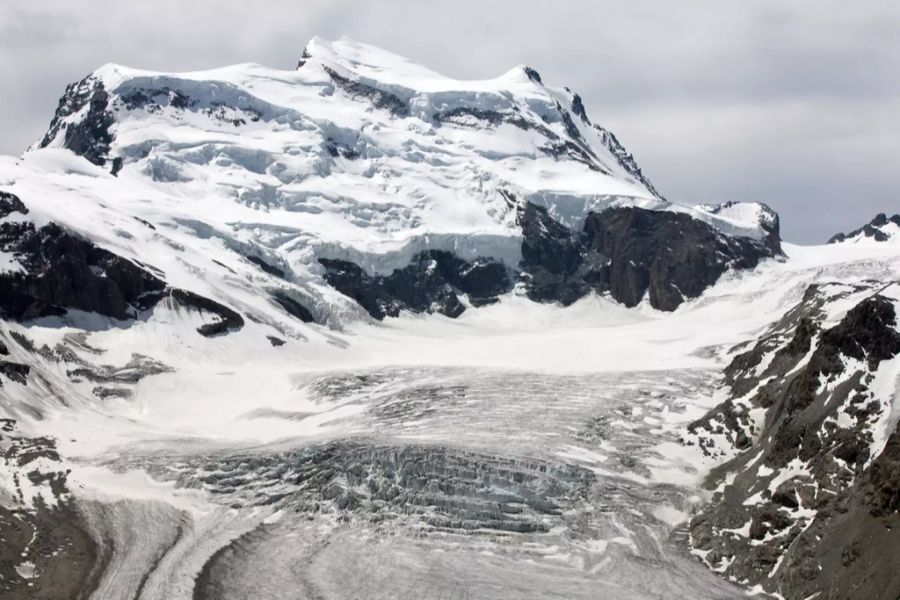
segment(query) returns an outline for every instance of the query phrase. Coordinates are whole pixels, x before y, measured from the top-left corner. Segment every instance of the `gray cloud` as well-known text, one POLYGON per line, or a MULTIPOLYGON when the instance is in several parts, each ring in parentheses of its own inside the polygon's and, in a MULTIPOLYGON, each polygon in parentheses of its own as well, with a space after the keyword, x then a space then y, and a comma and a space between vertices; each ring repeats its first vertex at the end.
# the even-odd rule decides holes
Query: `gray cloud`
POLYGON ((42 135, 65 85, 107 62, 166 71, 190 70, 251 61, 277 68, 293 68, 304 44, 314 33, 330 39, 344 35, 400 53, 443 73, 460 78, 491 78, 522 62, 536 67, 550 85, 567 85, 582 95, 591 117, 616 132, 660 190, 678 202, 757 200, 769 203, 782 214, 785 238, 802 242, 820 241, 835 231, 854 228, 878 211, 900 211, 900 171, 894 163, 900 158, 900 4, 872 0, 852 7, 835 1, 663 2, 491 0, 340 2, 322 0, 241 2, 160 0, 144 2, 30 0, 0 4, 0 126, 0 152, 17 155, 42 135))

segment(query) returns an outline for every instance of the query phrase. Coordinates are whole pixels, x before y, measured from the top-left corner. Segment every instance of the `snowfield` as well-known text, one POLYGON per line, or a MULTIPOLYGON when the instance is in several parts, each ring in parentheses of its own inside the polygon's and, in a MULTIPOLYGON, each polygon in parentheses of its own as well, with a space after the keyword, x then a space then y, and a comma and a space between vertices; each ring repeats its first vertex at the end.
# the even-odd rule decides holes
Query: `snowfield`
MULTIPOLYGON (((685 213, 727 235, 762 240, 777 217, 760 204, 683 207, 665 201, 587 118, 570 119, 575 93, 547 86, 526 66, 485 81, 455 81, 381 50, 346 40, 329 42, 312 39, 296 72, 241 65, 203 72, 164 75, 108 64, 91 75, 117 100, 111 145, 95 164, 67 149, 64 127, 21 157, 0 157, 0 189, 21 197, 36 228, 52 222, 153 272, 166 282, 226 305, 245 317, 243 327, 207 338, 196 331, 213 317, 166 300, 125 322, 85 311, 0 324, 0 340, 14 340, 4 360, 31 365, 27 382, 2 379, 0 416, 16 422, 0 443, 0 505, 30 515, 74 501, 86 530, 107 544, 101 574, 93 583, 94 598, 447 598, 736 598, 752 593, 719 577, 688 554, 684 523, 709 494, 700 484, 717 461, 678 442, 686 426, 721 401, 720 372, 739 344, 753 340, 801 299, 810 284, 867 284, 900 280, 900 245, 854 242, 808 247, 784 244, 784 256, 725 273, 714 286, 670 312, 655 311, 646 300, 633 309, 594 293, 568 306, 530 301, 519 286, 489 306, 472 306, 457 318, 407 312, 376 322, 353 300, 325 283, 318 258, 350 260, 371 274, 390 274, 425 249, 449 250, 466 260, 490 256, 513 268, 521 261, 522 236, 504 193, 532 203, 569 228, 580 230, 588 214, 616 205, 685 213), (15 439, 50 438, 56 451, 35 462, 18 462, 15 439), (277 289, 301 301, 316 320, 305 324, 271 299, 277 289), (53 494, 48 481, 27 474, 67 472, 65 495, 53 494)), ((878 425, 881 445, 898 423, 897 377, 879 379, 877 395, 895 408, 878 425)), ((48 572, 30 555, 20 565, 36 582, 48 572)), ((832 305, 826 322, 837 323, 853 305, 832 305)), ((0 272, 21 268, 12 254, 0 252, 0 272)), ((87 117, 88 106, 60 121, 74 125, 87 117)))

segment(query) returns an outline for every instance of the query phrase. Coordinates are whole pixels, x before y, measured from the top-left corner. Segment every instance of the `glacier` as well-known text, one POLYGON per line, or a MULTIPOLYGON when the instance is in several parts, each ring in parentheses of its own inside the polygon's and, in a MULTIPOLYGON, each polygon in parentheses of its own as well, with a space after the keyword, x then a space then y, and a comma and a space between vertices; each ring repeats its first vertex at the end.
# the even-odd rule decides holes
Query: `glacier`
MULTIPOLYGON (((793 589, 768 580, 751 581, 729 548, 699 548, 696 518, 717 496, 708 484, 730 459, 740 463, 723 481, 743 480, 749 456, 732 429, 694 427, 731 400, 722 370, 757 343, 761 361, 745 377, 755 392, 797 324, 784 316, 808 300, 810 286, 845 286, 821 300, 821 328, 836 327, 862 300, 880 294, 899 304, 900 248, 868 240, 807 247, 780 241, 775 212, 761 203, 680 206, 663 198, 613 134, 590 120, 577 93, 548 86, 533 69, 521 65, 490 81, 456 81, 370 45, 313 38, 292 72, 250 64, 171 75, 107 64, 68 89, 45 137, 20 157, 0 157, 0 190, 16 197, 0 207, 0 283, 19 293, 27 282, 51 280, 22 312, 0 318, 0 529, 8 543, 0 573, 0 596, 127 598, 690 598, 792 597, 793 589), (397 311, 375 316, 357 301, 370 287, 342 292, 328 277, 328 260, 355 267, 397 311), (488 263, 508 282, 484 298, 458 282, 488 263), (643 238, 598 222, 602 215, 627 215, 650 232, 643 238), (72 272, 28 272, 35 256, 54 256, 72 272), (439 290, 419 308, 401 294, 425 282, 439 290), (104 302, 65 293, 70 282, 95 286, 104 302), (448 255, 462 271, 433 280, 448 255), (415 263, 423 268, 396 283, 384 282, 415 263), (578 264, 553 271, 562 250, 578 264), (541 276, 558 295, 533 293, 541 276), (697 292, 671 288, 675 281, 698 284, 697 292), (61 240, 63 250, 47 255, 47 240, 61 240)), ((868 425, 873 459, 885 449, 898 420, 897 357, 878 365, 873 393, 885 410, 868 425)), ((742 395, 747 437, 757 443, 766 412, 742 395)), ((806 366, 815 346, 791 368, 806 366)))

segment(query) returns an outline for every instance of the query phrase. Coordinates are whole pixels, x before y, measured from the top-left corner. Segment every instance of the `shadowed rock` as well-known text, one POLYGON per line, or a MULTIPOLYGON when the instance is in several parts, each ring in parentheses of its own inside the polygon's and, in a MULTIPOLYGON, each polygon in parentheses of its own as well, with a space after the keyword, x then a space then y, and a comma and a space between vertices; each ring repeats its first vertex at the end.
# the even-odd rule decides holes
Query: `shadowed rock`
MULTIPOLYGON (((47 147, 61 131, 65 131, 63 146, 75 153, 84 157, 95 165, 103 166, 110 160, 109 151, 113 138, 110 129, 115 120, 108 108, 109 96, 102 82, 92 75, 80 81, 69 85, 60 101, 47 133, 38 146, 47 147), (68 122, 69 117, 81 111, 88 106, 86 113, 79 120, 68 122)), ((114 171, 121 166, 119 162, 114 164, 114 171)))
POLYGON ((503 264, 489 259, 463 260, 448 252, 435 250, 430 250, 417 255, 407 267, 396 270, 389 275, 370 275, 357 265, 348 261, 321 258, 319 262, 326 268, 325 280, 339 291, 355 300, 373 317, 380 320, 387 316, 397 317, 402 309, 417 312, 436 312, 452 317, 460 316, 465 309, 458 295, 466 294, 472 304, 478 306, 496 301, 496 296, 511 289, 512 283, 503 264))
POLYGON ((192 309, 202 313, 206 312, 217 316, 219 320, 199 326, 196 330, 203 336, 210 337, 243 327, 244 321, 240 314, 226 306, 210 299, 189 291, 181 289, 172 289, 170 295, 177 303, 186 308, 192 309))
MULTIPOLYGON (((19 321, 46 316, 62 316, 70 309, 92 312, 122 320, 136 317, 138 312, 152 308, 164 295, 166 286, 164 282, 132 262, 97 246, 67 231, 52 222, 37 229, 31 221, 0 222, 0 251, 12 254, 22 269, 0 273, 0 317, 19 321)), ((27 212, 19 199, 6 193, 3 202, 4 211, 27 212)))
POLYGON ((750 239, 723 235, 711 226, 686 214, 629 207, 612 208, 588 215, 582 234, 577 234, 553 220, 543 208, 526 203, 520 210, 519 222, 523 232, 522 267, 530 298, 540 301, 557 301, 570 304, 592 291, 609 294, 627 306, 634 306, 646 297, 654 308, 671 312, 685 300, 697 297, 729 269, 754 268, 762 258, 776 256, 779 249, 750 239))

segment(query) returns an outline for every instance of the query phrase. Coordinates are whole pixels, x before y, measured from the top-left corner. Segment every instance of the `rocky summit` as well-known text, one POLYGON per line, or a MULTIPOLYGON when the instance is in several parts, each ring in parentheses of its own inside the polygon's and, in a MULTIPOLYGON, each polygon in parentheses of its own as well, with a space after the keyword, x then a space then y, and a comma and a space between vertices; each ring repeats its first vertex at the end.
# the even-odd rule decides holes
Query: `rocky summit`
POLYGON ((188 73, 159 73, 108 64, 66 88, 44 136, 21 156, 0 159, 0 598, 505 598, 896 599, 900 482, 900 254, 898 217, 877 216, 870 224, 816 247, 782 241, 778 214, 764 203, 678 204, 667 200, 635 158, 574 91, 553 85, 553 75, 521 65, 489 80, 455 80, 371 45, 313 38, 289 72, 248 64, 188 73))

